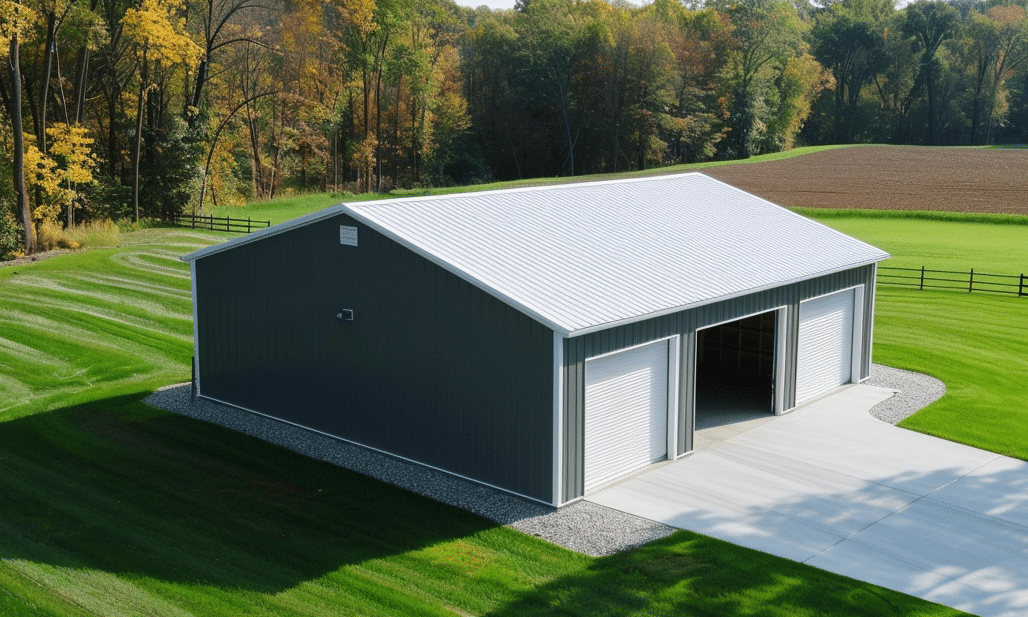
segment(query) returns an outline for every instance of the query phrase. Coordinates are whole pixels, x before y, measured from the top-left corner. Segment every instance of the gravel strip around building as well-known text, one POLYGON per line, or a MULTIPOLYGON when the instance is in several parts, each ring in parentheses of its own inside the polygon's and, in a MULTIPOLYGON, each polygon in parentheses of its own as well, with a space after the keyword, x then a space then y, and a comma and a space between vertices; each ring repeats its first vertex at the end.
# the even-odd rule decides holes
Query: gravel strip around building
POLYGON ((863 383, 874 386, 893 389, 898 391, 896 395, 869 410, 873 417, 891 424, 895 424, 942 397, 946 390, 945 384, 939 380, 924 374, 898 369, 876 364, 872 364, 869 380, 863 383))
POLYGON ((673 534, 675 528, 583 501, 559 509, 526 500, 458 477, 254 413, 202 399, 193 400, 189 383, 160 389, 144 400, 147 404, 171 412, 216 424, 400 487, 441 502, 475 513, 499 523, 587 555, 602 556, 624 551, 673 534))
MULTIPOLYGON (((202 399, 192 400, 190 383, 162 388, 144 400, 154 407, 219 425, 403 488, 424 496, 480 515, 496 522, 585 554, 596 556, 609 555, 640 546, 672 534, 676 528, 583 501, 558 509, 534 502, 439 471, 254 413, 202 399)), ((872 364, 871 379, 864 383, 899 390, 895 396, 873 408, 870 414, 879 419, 894 424, 941 397, 945 390, 943 383, 925 375, 872 364)))

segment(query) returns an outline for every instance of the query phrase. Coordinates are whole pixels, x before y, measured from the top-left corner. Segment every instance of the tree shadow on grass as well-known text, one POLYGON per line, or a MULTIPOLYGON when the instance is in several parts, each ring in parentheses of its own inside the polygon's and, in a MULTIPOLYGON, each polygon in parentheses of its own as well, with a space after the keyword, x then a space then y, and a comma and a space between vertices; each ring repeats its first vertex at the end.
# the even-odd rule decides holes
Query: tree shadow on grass
POLYGON ((496 526, 493 522, 338 467, 309 458, 222 427, 152 409, 140 402, 145 392, 0 422, 0 558, 183 584, 196 584, 273 594, 348 566, 468 536, 496 526))
POLYGON ((687 531, 680 532, 637 549, 596 560, 588 569, 553 581, 490 613, 489 617, 527 617, 558 614, 597 617, 612 617, 624 615, 679 615, 719 617, 743 615, 824 617, 828 616, 865 617, 893 615, 947 617, 968 616, 963 611, 927 603, 907 595, 687 531))

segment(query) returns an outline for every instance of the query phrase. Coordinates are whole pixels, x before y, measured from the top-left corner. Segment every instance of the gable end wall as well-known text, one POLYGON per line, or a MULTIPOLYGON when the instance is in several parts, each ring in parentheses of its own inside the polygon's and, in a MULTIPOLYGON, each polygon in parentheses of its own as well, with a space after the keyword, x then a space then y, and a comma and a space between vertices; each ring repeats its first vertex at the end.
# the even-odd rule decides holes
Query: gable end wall
POLYGON ((290 422, 549 503, 553 500, 553 331, 344 214, 201 258, 195 262, 200 395, 290 422), (358 228, 358 247, 340 244, 340 224, 358 228), (354 310, 353 322, 340 321, 336 316, 343 309, 354 310))

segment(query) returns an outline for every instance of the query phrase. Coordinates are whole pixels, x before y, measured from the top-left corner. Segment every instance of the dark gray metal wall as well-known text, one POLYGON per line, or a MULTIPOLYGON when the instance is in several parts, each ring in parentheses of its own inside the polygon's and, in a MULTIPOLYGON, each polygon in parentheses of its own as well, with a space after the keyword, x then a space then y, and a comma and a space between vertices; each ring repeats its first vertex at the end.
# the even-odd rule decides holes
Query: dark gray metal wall
POLYGON ((583 496, 584 400, 585 360, 591 357, 674 335, 680 335, 678 455, 691 450, 694 395, 696 329, 787 306, 788 328, 778 336, 786 336, 785 383, 775 385, 784 388, 784 408, 795 407, 795 383, 797 363, 799 303, 804 300, 861 284, 865 285, 864 327, 861 378, 869 376, 875 266, 866 266, 768 290, 667 315, 567 339, 564 344, 563 443, 562 503, 583 496))
POLYGON ((550 503, 553 495, 553 331, 403 247, 342 214, 196 260, 199 395, 250 409, 550 503), (339 225, 358 226, 358 247, 340 245, 339 225), (343 308, 355 310, 354 322, 340 322, 335 316, 343 308))

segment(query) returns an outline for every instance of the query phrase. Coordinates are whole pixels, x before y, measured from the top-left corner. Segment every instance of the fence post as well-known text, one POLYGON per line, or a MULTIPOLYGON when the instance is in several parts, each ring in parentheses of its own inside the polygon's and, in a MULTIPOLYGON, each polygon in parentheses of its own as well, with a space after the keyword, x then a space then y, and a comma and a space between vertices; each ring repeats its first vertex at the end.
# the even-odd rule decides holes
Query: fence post
POLYGON ((969 293, 973 291, 973 275, 974 271, 972 267, 970 271, 969 283, 969 287, 968 291, 969 293))
POLYGON ((920 275, 920 279, 919 290, 923 290, 924 286, 925 268, 926 267, 922 266, 920 275))
POLYGON ((1025 278, 1026 278, 1023 272, 1020 276, 1018 295, 1019 298, 1025 295, 1024 291, 1025 287, 1025 278))

